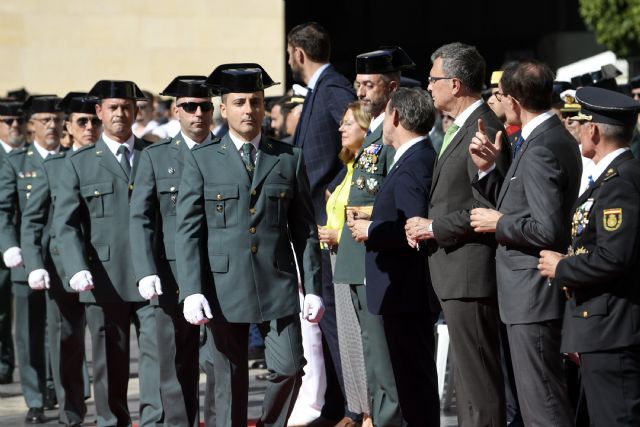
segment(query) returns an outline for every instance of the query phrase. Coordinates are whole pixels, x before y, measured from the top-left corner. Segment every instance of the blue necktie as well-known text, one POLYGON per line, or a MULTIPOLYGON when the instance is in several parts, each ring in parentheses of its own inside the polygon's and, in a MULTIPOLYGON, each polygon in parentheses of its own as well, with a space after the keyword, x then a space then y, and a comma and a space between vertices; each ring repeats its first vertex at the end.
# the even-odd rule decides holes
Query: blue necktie
POLYGON ((520 136, 514 145, 513 157, 514 159, 521 148, 525 141, 523 137, 521 136, 520 136))
POLYGON ((587 188, 590 188, 594 183, 594 181, 592 175, 589 175, 588 178, 588 183, 587 188))

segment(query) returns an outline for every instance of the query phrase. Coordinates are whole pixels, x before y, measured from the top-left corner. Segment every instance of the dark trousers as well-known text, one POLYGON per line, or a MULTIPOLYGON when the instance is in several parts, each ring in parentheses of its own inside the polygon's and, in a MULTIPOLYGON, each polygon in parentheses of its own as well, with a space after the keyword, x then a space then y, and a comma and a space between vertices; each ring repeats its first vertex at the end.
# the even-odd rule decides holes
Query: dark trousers
POLYGON ((592 427, 640 426, 640 346, 634 346, 610 351, 587 353, 580 353, 581 363, 582 382, 584 389, 592 427))
POLYGON ((14 370, 15 362, 14 349, 12 331, 12 319, 13 315, 12 311, 13 302, 11 288, 12 285, 11 280, 10 270, 6 268, 0 259, 0 376, 6 376, 10 379, 14 370))
POLYGON ((562 363, 562 358, 560 350, 561 328, 561 320, 554 320, 530 324, 506 325, 507 329, 516 383, 518 398, 524 423, 528 427, 568 427, 573 426, 573 413, 569 399, 562 363))
POLYGON ((198 389, 199 381, 198 356, 199 340, 199 328, 188 323, 184 318, 181 305, 154 306, 157 334, 157 342, 161 344, 158 352, 159 360, 161 396, 165 414, 165 424, 172 426, 190 426, 197 427, 199 423, 199 393, 198 389))
POLYGON ((62 423, 68 425, 83 422, 87 410, 85 402, 85 324, 86 326, 84 304, 80 303, 78 294, 64 293, 60 292, 55 295, 48 293, 47 298, 47 322, 51 367, 59 408, 59 418, 62 423))
MULTIPOLYGON (((284 427, 293 408, 301 383, 305 361, 303 353, 299 314, 269 321, 269 330, 265 338, 265 356, 268 374, 261 416, 256 426, 272 426, 284 427)), ((238 427, 247 425, 248 387, 248 323, 219 323, 209 322, 212 340, 206 342, 212 348, 215 377, 215 401, 216 423, 217 427, 238 427)))
POLYGON ((26 283, 18 285, 14 283, 13 288, 15 299, 15 332, 16 348, 19 370, 20 381, 26 404, 29 408, 43 408, 46 385, 46 365, 45 344, 46 314, 46 301, 45 292, 31 290, 26 283))
POLYGON ((477 299, 460 299, 440 301, 450 336, 450 346, 455 367, 454 373, 459 427, 482 427, 489 426, 502 427, 506 425, 505 392, 500 360, 500 321, 496 298, 479 298, 477 299))
POLYGON ((381 316, 371 314, 368 309, 366 294, 366 289, 364 285, 350 285, 352 300, 360 325, 363 345, 363 351, 369 391, 371 398, 371 417, 375 427, 395 427, 403 425, 403 420, 400 408, 400 404, 390 356, 389 349, 381 316))
POLYGON ((206 377, 204 407, 204 419, 205 427, 216 427, 215 406, 215 375, 213 363, 213 346, 209 344, 213 341, 210 328, 206 326, 203 326, 204 334, 201 336, 202 340, 199 351, 199 361, 200 369, 205 373, 206 377))
POLYGON ((87 321, 92 338, 94 393, 98 426, 127 426, 132 424, 127 404, 127 392, 129 376, 130 348, 130 328, 133 321, 137 334, 139 350, 139 361, 138 365, 140 388, 140 426, 150 426, 162 423, 163 413, 160 395, 158 355, 159 349, 156 343, 156 326, 153 307, 148 303, 121 302, 117 303, 86 304, 87 321))

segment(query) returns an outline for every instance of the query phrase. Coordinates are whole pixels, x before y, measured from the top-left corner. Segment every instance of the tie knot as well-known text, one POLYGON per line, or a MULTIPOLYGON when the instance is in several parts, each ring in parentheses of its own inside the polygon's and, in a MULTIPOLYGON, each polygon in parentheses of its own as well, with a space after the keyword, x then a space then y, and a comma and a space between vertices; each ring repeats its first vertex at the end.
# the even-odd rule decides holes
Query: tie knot
POLYGON ((446 134, 448 135, 452 135, 454 133, 461 127, 454 123, 452 123, 447 130, 446 134))
POLYGON ((244 143, 241 148, 244 155, 249 155, 253 152, 254 148, 253 144, 249 143, 244 143))
POLYGON ((124 155, 128 154, 128 150, 129 151, 127 146, 123 144, 122 144, 118 147, 117 154, 124 155))

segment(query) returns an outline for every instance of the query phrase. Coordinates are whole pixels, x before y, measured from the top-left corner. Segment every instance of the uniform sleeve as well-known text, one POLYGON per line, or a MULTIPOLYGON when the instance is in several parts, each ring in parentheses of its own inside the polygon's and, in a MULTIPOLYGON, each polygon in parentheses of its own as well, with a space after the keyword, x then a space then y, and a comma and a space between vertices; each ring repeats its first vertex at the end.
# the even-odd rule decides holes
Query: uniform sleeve
POLYGON ((0 167, 0 250, 4 251, 10 248, 19 246, 19 231, 17 221, 18 209, 19 203, 18 198, 17 179, 16 172, 11 162, 6 157, 0 167))
POLYGON ((44 250, 42 246, 44 231, 48 221, 51 204, 51 194, 48 174, 45 166, 42 169, 43 176, 33 188, 22 214, 20 238, 22 253, 27 273, 39 269, 45 269, 43 257, 44 250))

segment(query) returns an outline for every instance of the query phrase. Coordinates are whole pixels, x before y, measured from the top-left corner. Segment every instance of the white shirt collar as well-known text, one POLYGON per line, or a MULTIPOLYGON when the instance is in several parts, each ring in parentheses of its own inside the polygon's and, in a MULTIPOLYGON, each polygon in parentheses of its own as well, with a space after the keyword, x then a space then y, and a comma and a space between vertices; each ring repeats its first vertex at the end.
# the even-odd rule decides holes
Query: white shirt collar
POLYGON ((43 159, 46 159, 49 154, 55 154, 59 153, 60 149, 60 148, 59 144, 55 149, 50 151, 44 148, 39 144, 35 141, 34 140, 33 145, 39 154, 43 159))
POLYGON ((402 156, 405 153, 413 146, 423 140, 427 138, 426 134, 425 136, 420 136, 415 138, 408 141, 402 145, 396 150, 394 155, 393 164, 395 165, 402 156))
POLYGON ((369 130, 373 133, 384 120, 385 115, 385 111, 378 116, 376 118, 372 119, 369 126, 369 130))
MULTIPOLYGON (((0 144, 6 153, 12 152, 11 151, 15 148, 13 147, 2 140, 0 140, 0 144)), ((25 144, 23 141, 18 147, 14 147, 17 149, 18 148, 22 148, 25 144)))
POLYGON ((595 182, 602 174, 616 157, 631 149, 628 147, 622 147, 608 154, 604 157, 596 164, 592 167, 591 174, 592 180, 595 182))
POLYGON ((133 154, 134 140, 134 134, 132 133, 130 137, 124 142, 120 143, 110 138, 103 132, 102 134, 102 138, 106 144, 109 149, 119 161, 119 156, 117 152, 119 147, 123 144, 125 144, 129 151, 129 159, 131 160, 133 154))
POLYGON ((314 89, 317 82, 317 81, 321 75, 330 65, 328 62, 317 69, 311 77, 307 85, 307 88, 312 90, 314 89))
POLYGON ((261 137, 261 133, 260 133, 250 141, 246 141, 238 137, 232 132, 230 131, 228 134, 232 141, 236 147, 237 151, 240 152, 243 144, 247 142, 251 143, 255 148, 257 153, 258 147, 259 149, 259 144, 261 137))
MULTIPOLYGON (((187 145, 189 149, 192 149, 195 145, 199 144, 197 142, 188 137, 183 131, 180 132, 187 145)), ((200 144, 202 144, 211 141, 212 137, 210 132, 207 136, 200 144)))
POLYGON ((522 128, 521 135, 524 140, 528 138, 535 128, 542 124, 545 121, 549 119, 556 114, 552 111, 548 111, 539 115, 534 118, 524 126, 522 128))
POLYGON ((454 122, 459 128, 463 126, 471 114, 485 102, 481 98, 463 110, 454 120, 454 122))

